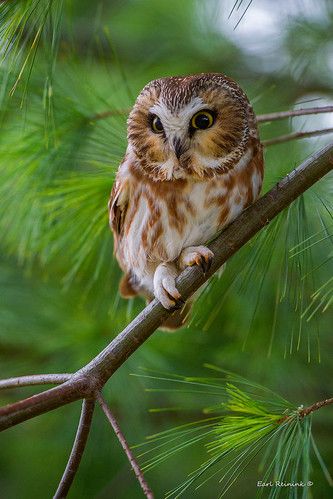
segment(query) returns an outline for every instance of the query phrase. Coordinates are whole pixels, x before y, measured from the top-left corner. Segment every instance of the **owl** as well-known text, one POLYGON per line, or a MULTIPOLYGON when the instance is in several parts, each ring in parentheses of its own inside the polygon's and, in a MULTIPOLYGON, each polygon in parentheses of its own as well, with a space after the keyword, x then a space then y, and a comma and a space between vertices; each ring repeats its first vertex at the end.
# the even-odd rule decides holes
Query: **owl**
POLYGON ((185 323, 191 304, 184 302, 176 286, 176 277, 188 266, 198 265, 206 273, 215 255, 205 245, 258 197, 262 185, 264 168, 262 149, 258 135, 254 112, 245 94, 235 81, 221 73, 204 73, 190 76, 160 78, 148 83, 140 93, 128 118, 128 145, 125 156, 119 167, 109 203, 109 218, 114 237, 114 253, 124 274, 119 287, 121 295, 128 298, 141 294, 149 303, 155 296, 165 308, 175 311, 164 324, 164 328, 177 329, 185 323))

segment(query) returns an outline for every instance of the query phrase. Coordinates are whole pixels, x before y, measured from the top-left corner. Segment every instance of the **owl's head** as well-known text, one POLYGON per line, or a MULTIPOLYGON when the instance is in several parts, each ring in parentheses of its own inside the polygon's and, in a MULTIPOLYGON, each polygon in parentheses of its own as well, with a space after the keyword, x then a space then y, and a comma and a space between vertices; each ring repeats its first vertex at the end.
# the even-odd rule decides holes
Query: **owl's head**
POLYGON ((163 78, 150 82, 139 95, 128 119, 128 153, 134 156, 136 168, 141 169, 153 180, 172 180, 192 177, 203 179, 224 173, 248 156, 252 155, 254 147, 259 143, 253 110, 246 96, 237 83, 222 74, 209 74, 205 73, 191 76, 163 78))

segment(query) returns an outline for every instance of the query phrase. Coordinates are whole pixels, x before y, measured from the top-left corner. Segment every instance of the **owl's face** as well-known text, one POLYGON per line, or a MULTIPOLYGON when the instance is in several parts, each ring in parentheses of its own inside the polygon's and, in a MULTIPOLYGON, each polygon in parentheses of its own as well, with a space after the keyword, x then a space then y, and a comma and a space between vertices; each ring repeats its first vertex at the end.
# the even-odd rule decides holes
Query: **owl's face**
POLYGON ((128 133, 129 153, 134 155, 137 169, 141 169, 153 180, 172 180, 192 177, 202 179, 226 172, 240 161, 249 151, 253 142, 258 141, 256 125, 252 109, 245 94, 234 81, 221 74, 201 74, 192 76, 163 78, 149 83, 139 95, 128 120, 128 133))

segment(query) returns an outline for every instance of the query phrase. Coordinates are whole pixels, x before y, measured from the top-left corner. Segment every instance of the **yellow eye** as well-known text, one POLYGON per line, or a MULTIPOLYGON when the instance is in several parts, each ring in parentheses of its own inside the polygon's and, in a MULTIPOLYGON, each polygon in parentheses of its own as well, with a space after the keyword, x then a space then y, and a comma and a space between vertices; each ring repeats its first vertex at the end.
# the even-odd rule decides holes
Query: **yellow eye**
POLYGON ((200 129, 202 130, 210 128, 214 123, 214 116, 211 111, 205 110, 203 110, 198 112, 192 117, 191 122, 191 127, 195 129, 200 129))
POLYGON ((160 119, 157 115, 153 115, 151 121, 151 127, 153 132, 156 133, 161 133, 164 131, 162 123, 160 119))

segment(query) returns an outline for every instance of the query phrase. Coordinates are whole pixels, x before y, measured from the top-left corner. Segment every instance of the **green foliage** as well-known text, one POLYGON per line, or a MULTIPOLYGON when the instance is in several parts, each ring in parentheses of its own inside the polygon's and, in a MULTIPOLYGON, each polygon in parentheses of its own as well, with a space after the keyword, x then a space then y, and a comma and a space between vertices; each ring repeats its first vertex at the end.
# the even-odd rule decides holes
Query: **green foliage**
MULTIPOLYGON (((307 487, 311 487, 311 472, 313 456, 317 457, 328 481, 332 486, 333 482, 315 444, 311 430, 311 416, 301 417, 298 409, 289 402, 266 388, 231 373, 224 372, 224 377, 216 378, 192 378, 177 376, 160 376, 148 375, 143 377, 169 384, 180 384, 182 393, 200 393, 200 403, 202 412, 210 415, 209 417, 171 428, 147 438, 147 442, 138 446, 142 450, 139 456, 143 461, 144 469, 149 470, 162 464, 166 459, 173 458, 173 463, 177 459, 176 455, 189 447, 200 445, 202 460, 208 453, 208 459, 196 469, 190 472, 186 480, 166 494, 166 498, 176 498, 202 488, 211 480, 219 481, 214 488, 219 491, 218 497, 225 496, 240 477, 248 472, 249 465, 261 457, 257 470, 258 478, 258 488, 257 497, 262 497, 264 488, 269 486, 269 498, 287 497, 291 499, 298 497, 307 497, 307 487), (204 407, 203 402, 207 398, 213 398, 217 401, 214 406, 204 407), (282 484, 292 483, 297 484, 301 483, 305 484, 288 488, 282 484)), ((153 393, 160 392, 157 387, 153 393)), ((179 393, 179 389, 174 390, 179 393)))
POLYGON ((0 10, 0 50, 2 57, 1 71, 2 77, 1 105, 6 107, 6 93, 12 96, 20 85, 24 82, 23 94, 21 104, 23 103, 28 91, 28 83, 35 63, 40 57, 40 51, 44 57, 43 65, 45 69, 45 77, 44 92, 46 100, 49 100, 52 94, 52 80, 55 68, 55 64, 59 43, 59 38, 62 14, 63 0, 48 0, 44 2, 37 0, 15 0, 8 2, 2 2, 0 10), (47 52, 47 61, 44 60, 47 52))
MULTIPOLYGON (((301 197, 283 213, 272 222, 268 228, 261 231, 248 248, 243 248, 227 267, 226 271, 212 282, 202 294, 192 320, 194 325, 207 331, 215 324, 222 321, 226 301, 231 294, 241 295, 245 294, 251 302, 244 311, 244 329, 245 334, 243 348, 249 340, 249 335, 254 334, 262 317, 263 310, 262 305, 269 295, 272 309, 265 333, 265 345, 269 356, 275 347, 280 348, 275 337, 284 350, 284 355, 291 355, 304 346, 310 362, 312 352, 320 360, 320 341, 316 332, 325 328, 326 318, 315 312, 326 312, 330 306, 329 281, 327 283, 327 271, 331 263, 331 258, 326 258, 330 250, 331 241, 329 236, 321 237, 321 245, 308 244, 317 228, 322 224, 327 227, 333 212, 326 209, 325 197, 329 194, 319 185, 319 193, 315 191, 301 197), (212 296, 224 296, 217 304, 212 296), (324 292, 319 305, 315 307, 322 292, 324 292), (293 316, 292 327, 289 326, 291 314, 293 316)), ((319 233, 323 236, 323 228, 319 233)))

